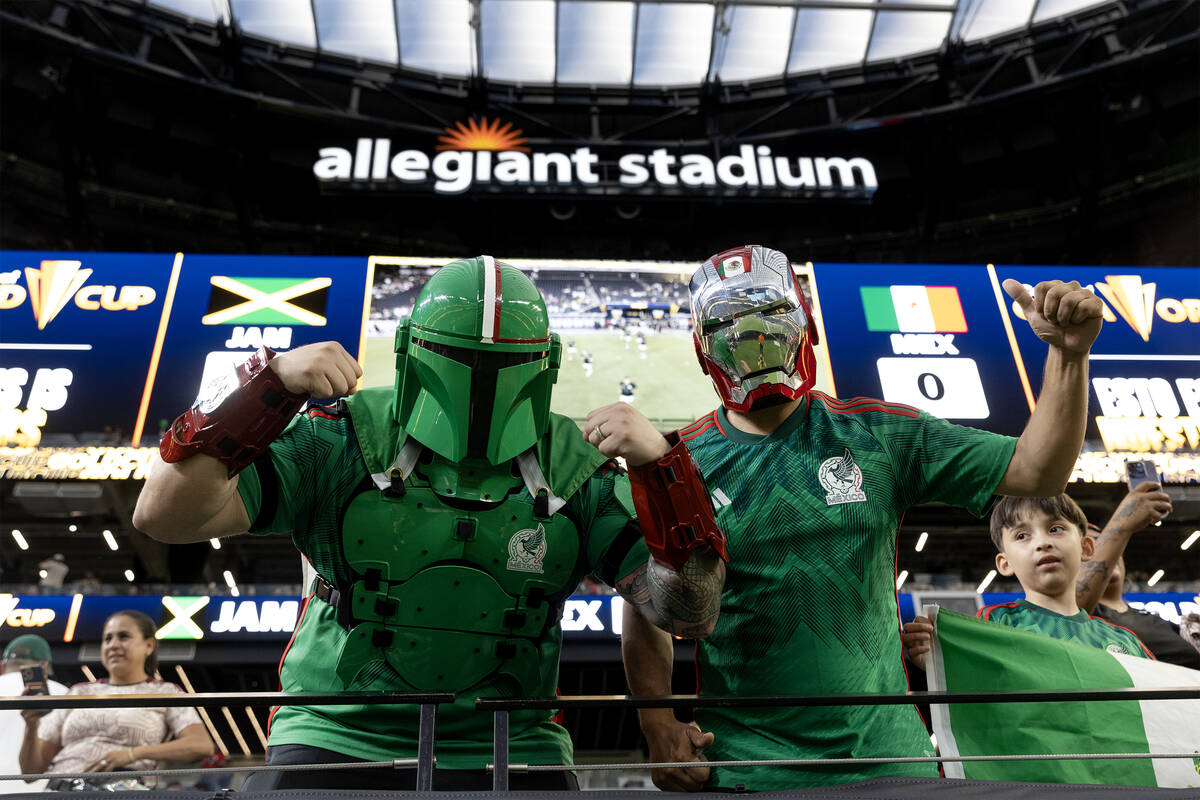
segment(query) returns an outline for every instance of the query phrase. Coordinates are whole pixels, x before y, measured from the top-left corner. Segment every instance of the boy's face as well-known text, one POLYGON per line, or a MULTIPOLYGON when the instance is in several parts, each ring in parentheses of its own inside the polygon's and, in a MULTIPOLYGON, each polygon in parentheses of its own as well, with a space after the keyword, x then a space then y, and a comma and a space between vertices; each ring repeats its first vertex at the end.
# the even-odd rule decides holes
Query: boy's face
POLYGON ((1052 516, 1039 509, 1029 508, 1014 526, 1003 528, 1002 539, 1005 549, 995 557, 998 571, 1005 576, 1016 576, 1027 593, 1031 591, 1050 596, 1058 596, 1069 590, 1073 596, 1076 579, 1081 562, 1091 560, 1094 543, 1090 538, 1081 536, 1078 526, 1064 518, 1052 516))

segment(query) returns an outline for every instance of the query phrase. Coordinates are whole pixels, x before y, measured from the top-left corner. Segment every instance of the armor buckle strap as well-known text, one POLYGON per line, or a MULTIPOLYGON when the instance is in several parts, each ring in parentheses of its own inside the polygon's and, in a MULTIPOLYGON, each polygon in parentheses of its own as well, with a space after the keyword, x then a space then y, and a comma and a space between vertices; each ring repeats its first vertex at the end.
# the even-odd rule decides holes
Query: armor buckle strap
POLYGON ((693 550, 708 549, 727 563, 726 537, 716 522, 707 486, 686 445, 676 431, 665 436, 672 448, 657 461, 630 468, 629 473, 634 503, 639 523, 648 546, 655 560, 677 571, 686 563, 693 550))
POLYGON ((347 630, 351 627, 349 598, 318 574, 314 579, 313 596, 325 602, 335 609, 338 624, 347 630))

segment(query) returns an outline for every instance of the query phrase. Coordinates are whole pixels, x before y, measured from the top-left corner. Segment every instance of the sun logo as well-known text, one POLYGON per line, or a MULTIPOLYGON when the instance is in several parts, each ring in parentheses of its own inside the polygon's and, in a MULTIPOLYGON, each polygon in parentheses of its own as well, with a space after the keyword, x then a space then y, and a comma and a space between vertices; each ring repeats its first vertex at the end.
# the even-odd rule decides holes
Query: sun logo
POLYGON ((1143 283, 1140 276, 1119 276, 1107 275, 1105 283, 1097 283, 1095 288, 1113 307, 1143 340, 1148 342, 1154 318, 1156 283, 1143 283))
POLYGON ((440 144, 435 148, 439 151, 449 150, 460 151, 470 150, 513 151, 529 153, 528 140, 521 129, 513 129, 512 122, 501 125, 500 119, 493 120, 490 124, 485 116, 478 122, 472 118, 465 125, 459 121, 452 127, 446 127, 446 135, 437 137, 440 144))

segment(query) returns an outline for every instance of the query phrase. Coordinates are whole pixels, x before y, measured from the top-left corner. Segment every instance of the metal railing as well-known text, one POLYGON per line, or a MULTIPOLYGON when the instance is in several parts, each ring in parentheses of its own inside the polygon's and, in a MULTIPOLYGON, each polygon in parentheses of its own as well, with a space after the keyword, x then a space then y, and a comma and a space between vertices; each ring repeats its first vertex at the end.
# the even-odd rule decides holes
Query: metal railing
MULTIPOLYGON (((531 698, 476 698, 475 709, 493 714, 493 761, 485 766, 492 774, 493 791, 509 791, 511 772, 531 773, 698 766, 696 762, 649 762, 574 764, 514 764, 509 760, 510 711, 599 708, 715 708, 867 706, 890 705, 1047 702, 1062 701, 1200 700, 1200 686, 1147 689, 1130 688, 1088 690, 969 692, 919 691, 873 694, 729 697, 682 695, 634 697, 620 695, 531 698)), ((437 706, 455 701, 453 693, 350 692, 342 693, 229 693, 97 695, 28 696, 0 698, 0 711, 34 708, 67 709, 102 707, 199 707, 239 704, 256 706, 385 705, 418 705, 420 709, 417 756, 374 761, 327 764, 304 764, 82 773, 47 773, 35 777, 53 779, 116 779, 132 777, 172 777, 189 773, 230 774, 235 772, 383 768, 416 768, 416 790, 431 791, 436 763, 434 751, 437 706)), ((1196 758, 1195 752, 1179 753, 1048 753, 958 756, 779 759, 703 762, 704 767, 739 766, 836 766, 947 762, 1196 758)), ((25 775, 0 775, 0 780, 18 780, 30 777, 25 775)))

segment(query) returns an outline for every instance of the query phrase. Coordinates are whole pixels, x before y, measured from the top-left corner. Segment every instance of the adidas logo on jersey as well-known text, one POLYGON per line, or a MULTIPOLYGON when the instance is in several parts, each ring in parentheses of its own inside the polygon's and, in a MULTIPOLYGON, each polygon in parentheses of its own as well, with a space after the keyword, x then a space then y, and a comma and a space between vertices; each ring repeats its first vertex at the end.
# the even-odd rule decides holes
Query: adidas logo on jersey
POLYGON ((725 493, 719 488, 715 488, 710 495, 714 509, 719 509, 731 505, 731 501, 725 493))

